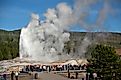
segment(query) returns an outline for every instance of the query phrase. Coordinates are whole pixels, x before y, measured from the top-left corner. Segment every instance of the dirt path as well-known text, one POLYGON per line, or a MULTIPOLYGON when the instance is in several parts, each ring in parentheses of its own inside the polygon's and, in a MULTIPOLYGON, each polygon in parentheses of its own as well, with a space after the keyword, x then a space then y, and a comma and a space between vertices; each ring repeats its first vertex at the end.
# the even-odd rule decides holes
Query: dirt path
POLYGON ((77 79, 69 79, 60 75, 51 73, 40 73, 39 76, 40 80, 79 80, 77 79))

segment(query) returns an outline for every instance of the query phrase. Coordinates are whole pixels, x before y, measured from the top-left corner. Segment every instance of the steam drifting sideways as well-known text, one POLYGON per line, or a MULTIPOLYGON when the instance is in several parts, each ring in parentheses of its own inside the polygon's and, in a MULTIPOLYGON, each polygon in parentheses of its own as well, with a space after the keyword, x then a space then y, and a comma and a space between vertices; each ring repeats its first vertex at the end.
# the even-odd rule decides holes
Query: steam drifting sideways
MULTIPOLYGON (((82 27, 83 28, 90 31, 90 27, 88 28, 89 27, 85 24, 84 19, 89 13, 88 10, 90 9, 90 5, 95 3, 95 0, 77 0, 73 8, 69 6, 65 3, 61 3, 57 5, 57 7, 52 9, 48 9, 47 12, 43 15, 47 18, 43 21, 40 21, 39 16, 38 14, 32 14, 31 16, 31 20, 27 26, 27 27, 22 28, 20 38, 20 58, 22 59, 26 58, 29 60, 41 61, 46 62, 51 62, 59 60, 74 58, 73 57, 71 54, 67 54, 64 50, 64 43, 68 41, 69 41, 70 34, 67 32, 72 25, 76 24, 80 24, 82 27)), ((86 44, 86 46, 83 46, 84 45, 85 45, 82 41, 82 45, 83 48, 80 48, 80 50, 85 49, 87 49, 84 47, 88 47, 89 46, 91 42, 88 40, 89 44, 86 43, 86 44)), ((78 53, 78 55, 80 54, 84 54, 82 53, 86 51, 81 51, 83 52, 78 53)), ((88 39, 86 35, 86 37, 84 38, 88 39)), ((73 54, 76 55, 76 53, 73 54)), ((79 57, 82 55, 78 56, 79 57)), ((84 40, 85 42, 85 39, 84 40)))

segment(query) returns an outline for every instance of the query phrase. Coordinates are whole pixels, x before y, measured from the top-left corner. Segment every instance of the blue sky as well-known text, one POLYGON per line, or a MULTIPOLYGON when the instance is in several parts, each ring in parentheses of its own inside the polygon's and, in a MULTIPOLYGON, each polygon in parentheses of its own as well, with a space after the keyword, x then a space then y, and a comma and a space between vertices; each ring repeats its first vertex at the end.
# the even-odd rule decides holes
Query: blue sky
MULTIPOLYGON (((40 17, 40 19, 43 19, 43 15, 46 11, 48 8, 52 8, 56 7, 57 4, 61 2, 65 2, 71 6, 74 4, 74 0, 0 0, 0 29, 10 30, 14 30, 19 29, 27 25, 30 20, 30 14, 33 12, 38 13, 40 17)), ((105 30, 107 31, 114 32, 121 32, 121 0, 110 0, 110 2, 111 10, 107 16, 106 20, 104 21, 104 25, 103 25, 105 30)), ((91 8, 93 9, 91 14, 89 16, 86 22, 87 22, 87 23, 92 21, 93 23, 93 21, 96 17, 97 13, 93 13, 93 10, 98 10, 98 9, 101 5, 103 3, 99 3, 95 5, 91 8)), ((77 25, 75 27, 71 28, 71 30, 76 31, 85 31, 82 29, 77 25)))

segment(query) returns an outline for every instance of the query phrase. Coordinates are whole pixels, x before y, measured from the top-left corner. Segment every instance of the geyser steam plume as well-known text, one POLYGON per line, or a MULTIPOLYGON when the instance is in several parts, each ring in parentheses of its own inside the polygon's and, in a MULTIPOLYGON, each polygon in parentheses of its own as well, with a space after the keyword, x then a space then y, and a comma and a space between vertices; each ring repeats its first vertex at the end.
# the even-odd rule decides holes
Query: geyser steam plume
MULTIPOLYGON (((43 21, 40 21, 39 19, 39 15, 37 14, 32 14, 31 16, 31 20, 27 26, 27 27, 22 28, 20 38, 20 58, 22 59, 26 58, 30 60, 41 61, 45 62, 49 62, 66 59, 73 58, 73 56, 69 54, 67 54, 64 50, 64 43, 70 40, 69 39, 70 34, 67 32, 70 26, 75 24, 79 24, 83 26, 85 30, 85 28, 87 28, 87 26, 85 26, 84 20, 85 16, 89 14, 88 10, 89 10, 91 4, 95 3, 95 0, 77 0, 76 5, 75 3, 74 8, 72 8, 65 3, 61 3, 57 5, 57 7, 52 9, 48 9, 46 13, 43 15, 47 18, 43 21)), ((83 48, 81 48, 81 50, 86 48, 90 43, 85 45, 82 41, 82 47, 85 47, 83 48)), ((87 36, 85 40, 84 38, 84 42, 86 39, 86 43, 88 41, 89 43, 87 36)), ((81 54, 82 54, 86 51, 82 51, 81 54)), ((77 56, 80 57, 81 55, 77 56)), ((79 54, 78 52, 77 54, 79 54)), ((76 53, 75 54, 76 56, 76 53)))

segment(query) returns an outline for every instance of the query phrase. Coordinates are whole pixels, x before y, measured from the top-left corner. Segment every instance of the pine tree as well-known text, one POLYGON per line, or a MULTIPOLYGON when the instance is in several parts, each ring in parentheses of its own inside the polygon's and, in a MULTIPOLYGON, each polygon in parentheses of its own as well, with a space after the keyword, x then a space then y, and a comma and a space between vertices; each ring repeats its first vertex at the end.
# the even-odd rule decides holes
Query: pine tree
POLYGON ((91 67, 93 70, 94 71, 98 73, 104 77, 104 79, 103 80, 111 79, 111 80, 115 80, 116 78, 116 80, 120 80, 121 76, 120 78, 121 68, 121 61, 119 57, 116 53, 115 49, 109 46, 103 45, 98 45, 92 50, 91 55, 91 59, 89 60, 91 65, 91 67), (116 75, 115 79, 114 79, 113 78, 114 75, 116 75))

